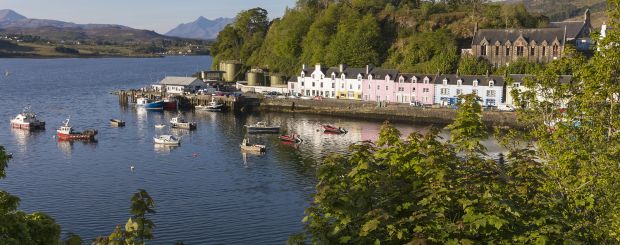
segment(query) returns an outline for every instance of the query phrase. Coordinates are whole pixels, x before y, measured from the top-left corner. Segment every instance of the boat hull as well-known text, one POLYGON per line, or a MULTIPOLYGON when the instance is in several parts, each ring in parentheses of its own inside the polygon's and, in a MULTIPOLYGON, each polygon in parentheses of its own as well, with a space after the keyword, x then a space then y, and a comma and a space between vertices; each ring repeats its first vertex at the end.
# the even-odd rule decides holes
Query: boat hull
POLYGON ((240 144, 241 150, 249 152, 262 153, 266 151, 266 148, 264 146, 254 145, 249 146, 241 144, 241 146, 240 144))
POLYGON ((156 101, 158 102, 153 102, 141 105, 138 105, 148 110, 163 110, 164 108, 165 103, 162 101, 156 101))
POLYGON ((248 133, 279 133, 280 131, 280 127, 256 127, 246 126, 248 133))
POLYGON ((110 119, 110 125, 114 127, 123 127, 125 126, 125 122, 124 121, 112 119, 111 121, 110 119))
POLYGON ((58 139, 63 140, 93 140, 96 134, 96 132, 92 133, 78 133, 66 134, 58 132, 57 131, 57 135, 58 139))
POLYGON ((32 130, 45 129, 45 122, 33 123, 21 123, 11 122, 11 127, 17 129, 32 130))
POLYGON ((176 111, 178 107, 177 101, 176 100, 172 100, 170 101, 164 101, 163 104, 163 109, 165 110, 176 111))
POLYGON ((171 128, 183 129, 194 130, 198 127, 197 126, 196 123, 173 123, 172 125, 171 123, 171 128))

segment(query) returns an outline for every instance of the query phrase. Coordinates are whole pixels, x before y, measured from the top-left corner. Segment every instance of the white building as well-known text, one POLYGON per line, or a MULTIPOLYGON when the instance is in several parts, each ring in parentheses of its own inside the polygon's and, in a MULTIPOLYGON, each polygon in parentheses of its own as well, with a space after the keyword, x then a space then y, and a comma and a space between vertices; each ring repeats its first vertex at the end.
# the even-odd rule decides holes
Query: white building
POLYGON ((454 105, 458 102, 457 98, 461 95, 474 93, 481 98, 481 104, 484 106, 496 106, 503 103, 503 94, 504 78, 499 76, 468 76, 446 75, 441 75, 435 81, 435 104, 444 105, 454 105))
POLYGON ((163 90, 170 94, 182 94, 186 92, 193 92, 207 85, 204 82, 196 78, 192 77, 166 77, 157 84, 152 86, 154 90, 159 91, 163 90))

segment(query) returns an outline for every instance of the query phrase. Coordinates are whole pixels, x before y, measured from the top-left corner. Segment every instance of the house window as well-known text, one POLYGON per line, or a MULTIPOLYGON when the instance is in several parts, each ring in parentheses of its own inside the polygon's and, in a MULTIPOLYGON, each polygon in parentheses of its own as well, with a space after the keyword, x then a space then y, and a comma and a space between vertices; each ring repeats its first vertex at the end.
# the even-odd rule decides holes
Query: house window
POLYGON ((489 81, 489 85, 490 87, 494 86, 494 81, 489 81))
POLYGON ((462 84, 462 80, 460 79, 458 80, 457 81, 457 86, 461 86, 462 84))
POLYGON ((405 80, 401 77, 399 80, 399 83, 403 83, 404 81, 405 80))
POLYGON ((332 74, 331 78, 333 79, 331 80, 335 80, 335 74, 332 74))
POLYGON ((552 53, 553 51, 553 56, 556 57, 558 56, 559 52, 559 47, 556 43, 554 46, 553 44, 553 49, 552 53))
POLYGON ((482 45, 480 49, 480 55, 482 56, 486 56, 487 54, 487 47, 486 45, 482 45))
POLYGON ((412 87, 412 92, 415 92, 416 90, 415 86, 413 89, 412 87))
POLYGON ((301 77, 304 78, 305 77, 305 73, 301 73, 301 77))
POLYGON ((358 90, 361 90, 361 85, 358 85, 358 90))
POLYGON ((380 85, 377 85, 377 90, 380 90, 380 85))
POLYGON ((473 86, 478 86, 478 80, 474 80, 473 82, 473 86))
POLYGON ((332 83, 332 88, 335 88, 335 83, 332 83))
POLYGON ((371 89, 371 85, 369 83, 368 85, 368 89, 371 89))
POLYGON ((443 80, 443 85, 446 86, 447 86, 447 84, 448 80, 446 79, 443 80))
POLYGON ((323 82, 321 82, 320 85, 321 88, 323 88, 323 82))
POLYGON ((535 55, 535 47, 531 47, 530 50, 530 54, 528 55, 533 56, 535 55))
POLYGON ((387 92, 389 89, 389 87, 388 86, 385 87, 386 89, 387 92))
POLYGON ((442 88, 440 92, 442 96, 443 95, 448 95, 449 93, 449 89, 447 88, 442 88))
POLYGON ((429 79, 427 78, 424 79, 424 84, 428 84, 429 83, 429 79))
POLYGON ((495 48, 495 56, 499 56, 500 50, 500 49, 499 45, 496 45, 495 48))
POLYGON ((520 86, 520 84, 518 83, 514 83, 513 86, 515 88, 519 88, 520 86))
POLYGON ((486 92, 486 96, 489 97, 495 97, 496 95, 496 91, 494 90, 487 90, 486 92))
POLYGON ((457 96, 462 95, 462 89, 456 89, 456 94, 457 96))
POLYGON ((352 90, 352 84, 351 83, 349 87, 351 87, 348 89, 352 90))
POLYGON ((295 88, 295 84, 293 83, 291 83, 291 89, 294 89, 295 88))
POLYGON ((430 91, 429 88, 423 88, 423 93, 428 93, 430 91))
POLYGON ((510 56, 510 47, 506 47, 506 49, 505 56, 510 56))
POLYGON ((542 53, 541 51, 542 54, 540 55, 545 56, 546 56, 546 46, 543 46, 542 49, 542 53))
POLYGON ((301 85, 302 87, 306 85, 305 84, 304 82, 301 82, 301 85))
POLYGON ((522 46, 518 46, 517 49, 517 56, 523 56, 524 54, 524 47, 522 46))
POLYGON ((341 83, 341 88, 344 89, 345 85, 344 83, 341 83))
POLYGON ((398 90, 399 92, 403 92, 404 90, 404 88, 403 87, 399 87, 398 90))
POLYGON ((312 82, 312 87, 315 87, 315 82, 312 82))
POLYGON ((313 80, 315 77, 315 75, 313 74, 311 76, 313 80))

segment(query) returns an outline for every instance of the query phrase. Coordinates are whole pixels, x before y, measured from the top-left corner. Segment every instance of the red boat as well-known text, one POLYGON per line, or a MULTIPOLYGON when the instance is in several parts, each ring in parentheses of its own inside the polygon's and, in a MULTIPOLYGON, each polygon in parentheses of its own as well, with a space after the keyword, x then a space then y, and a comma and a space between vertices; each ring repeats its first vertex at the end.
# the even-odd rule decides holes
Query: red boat
POLYGON ((324 132, 326 133, 339 134, 343 134, 347 133, 347 130, 341 127, 337 127, 330 125, 320 125, 324 128, 324 132))
POLYGON ((72 127, 71 127, 69 123, 69 119, 67 119, 62 126, 58 129, 57 130, 57 137, 61 140, 93 140, 95 136, 98 133, 97 130, 89 129, 91 130, 86 130, 82 132, 74 131, 72 127))
POLYGON ((283 135, 279 136, 279 139, 284 142, 299 143, 301 143, 303 140, 297 134, 293 134, 291 135, 283 135))
POLYGON ((169 110, 176 111, 178 108, 178 101, 174 98, 167 98, 169 99, 164 99, 164 104, 163 109, 165 110, 169 110))

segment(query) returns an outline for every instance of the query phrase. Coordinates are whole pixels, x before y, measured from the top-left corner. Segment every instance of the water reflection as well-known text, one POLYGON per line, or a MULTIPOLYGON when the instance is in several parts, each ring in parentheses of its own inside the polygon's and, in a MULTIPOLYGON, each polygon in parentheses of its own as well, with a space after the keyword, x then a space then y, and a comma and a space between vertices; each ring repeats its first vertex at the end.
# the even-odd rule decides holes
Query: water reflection
POLYGON ((29 141, 33 138, 35 138, 42 134, 43 131, 40 130, 32 131, 21 129, 19 129, 11 128, 11 134, 13 135, 16 142, 20 149, 20 150, 24 151, 27 149, 29 141))
POLYGON ((154 149, 155 153, 162 155, 167 155, 171 153, 174 150, 180 147, 178 146, 168 145, 158 144, 154 144, 154 149))
POLYGON ((97 140, 71 140, 57 139, 57 144, 58 148, 67 158, 71 158, 76 143, 79 142, 79 144, 89 147, 93 149, 96 149, 98 142, 97 140))

